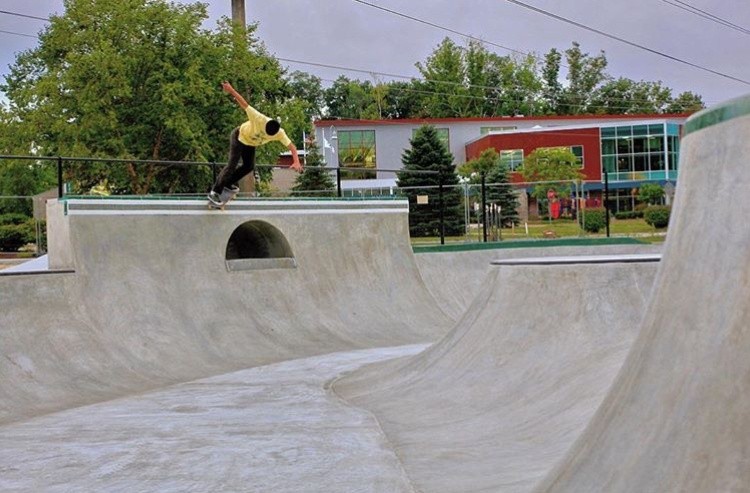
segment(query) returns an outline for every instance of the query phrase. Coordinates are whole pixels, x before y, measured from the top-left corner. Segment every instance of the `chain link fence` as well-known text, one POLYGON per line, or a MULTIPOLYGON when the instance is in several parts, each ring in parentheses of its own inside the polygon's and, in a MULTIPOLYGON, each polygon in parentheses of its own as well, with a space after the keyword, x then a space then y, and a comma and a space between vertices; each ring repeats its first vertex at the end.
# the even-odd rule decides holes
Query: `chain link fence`
MULTIPOLYGON (((252 175, 256 178, 242 188, 239 198, 294 198, 307 200, 337 198, 349 200, 408 198, 410 211, 409 224, 413 243, 418 245, 452 242, 494 242, 513 240, 595 236, 657 236, 666 234, 645 224, 640 213, 644 206, 639 199, 636 189, 607 188, 604 184, 575 181, 553 181, 526 183, 490 183, 484 179, 456 183, 456 176, 442 176, 436 171, 422 170, 307 167, 301 175, 285 166, 259 165, 252 175), (399 180, 409 174, 417 174, 426 185, 399 187, 399 180)), ((5 217, 0 227, 1 252, 35 247, 38 254, 46 249, 44 230, 44 202, 58 196, 127 196, 204 199, 225 163, 148 161, 113 159, 13 156, 0 156, 0 171, 14 166, 34 169, 36 174, 56 186, 40 196, 6 196, 0 198, 0 217, 5 217)))

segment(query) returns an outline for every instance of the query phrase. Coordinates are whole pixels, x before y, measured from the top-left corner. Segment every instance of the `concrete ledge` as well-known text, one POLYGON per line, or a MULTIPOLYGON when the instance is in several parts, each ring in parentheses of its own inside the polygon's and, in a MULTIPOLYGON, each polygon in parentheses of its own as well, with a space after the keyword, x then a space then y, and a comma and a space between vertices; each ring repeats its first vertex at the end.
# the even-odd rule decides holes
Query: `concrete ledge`
POLYGON ((240 259, 226 260, 227 270, 231 272, 277 269, 293 269, 297 267, 296 261, 294 258, 284 257, 279 258, 240 259))
POLYGON ((299 214, 341 214, 364 213, 409 213, 408 200, 309 200, 237 199, 228 204, 224 210, 209 210, 206 199, 170 198, 159 199, 144 197, 120 197, 118 198, 65 198, 62 202, 65 206, 65 215, 230 215, 256 213, 267 215, 299 214))
POLYGON ((599 264, 622 263, 635 263, 658 262, 661 260, 661 254, 628 254, 626 255, 601 255, 579 256, 555 257, 542 257, 494 260, 490 264, 507 266, 516 265, 559 265, 582 264, 599 264))

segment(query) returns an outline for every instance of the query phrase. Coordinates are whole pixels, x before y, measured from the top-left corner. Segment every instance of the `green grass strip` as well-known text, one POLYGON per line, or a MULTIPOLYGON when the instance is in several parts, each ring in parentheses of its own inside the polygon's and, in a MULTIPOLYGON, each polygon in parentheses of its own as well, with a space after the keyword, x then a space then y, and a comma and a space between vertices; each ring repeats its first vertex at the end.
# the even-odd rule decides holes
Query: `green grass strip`
POLYGON ((456 243, 443 245, 427 246, 412 246, 414 253, 429 253, 452 252, 473 251, 495 249, 504 249, 569 246, 587 246, 610 245, 644 244, 648 244, 635 238, 618 237, 616 238, 574 238, 552 239, 526 240, 480 243, 456 243))

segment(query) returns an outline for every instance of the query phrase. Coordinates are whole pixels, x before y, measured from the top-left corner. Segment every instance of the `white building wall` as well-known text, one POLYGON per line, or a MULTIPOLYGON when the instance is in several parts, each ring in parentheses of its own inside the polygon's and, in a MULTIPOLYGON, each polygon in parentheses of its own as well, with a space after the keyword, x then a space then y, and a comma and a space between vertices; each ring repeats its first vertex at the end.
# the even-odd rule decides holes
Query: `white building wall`
MULTIPOLYGON (((327 121, 316 124, 316 139, 326 160, 327 166, 334 167, 338 165, 337 158, 330 148, 324 148, 324 142, 335 143, 332 137, 334 131, 375 130, 376 154, 376 162, 379 169, 397 170, 402 168, 401 157, 405 149, 409 148, 413 131, 426 123, 438 128, 449 128, 450 151, 454 157, 454 164, 458 165, 466 162, 465 144, 481 137, 481 127, 514 127, 518 130, 527 130, 537 127, 548 128, 587 125, 627 124, 632 121, 644 121, 643 117, 635 117, 631 120, 620 117, 580 118, 539 119, 531 117, 508 117, 503 118, 480 120, 457 120, 416 122, 412 119, 402 123, 397 120, 377 121, 379 122, 363 121, 363 125, 352 125, 349 120, 345 125, 337 126, 335 121, 327 121)), ((383 179, 394 178, 394 173, 380 172, 377 177, 383 179)))

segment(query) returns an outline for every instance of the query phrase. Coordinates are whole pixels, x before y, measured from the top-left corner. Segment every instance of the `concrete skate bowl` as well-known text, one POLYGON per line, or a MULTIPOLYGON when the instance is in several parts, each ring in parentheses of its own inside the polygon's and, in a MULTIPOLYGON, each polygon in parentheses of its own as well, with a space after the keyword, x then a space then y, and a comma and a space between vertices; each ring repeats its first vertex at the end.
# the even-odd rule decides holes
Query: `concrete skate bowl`
POLYGON ((492 268, 479 295, 458 324, 445 338, 417 356, 371 365, 335 381, 334 390, 344 399, 373 413, 404 464, 407 475, 419 491, 442 492, 500 491, 507 492, 528 491, 562 456, 582 430, 605 395, 636 336, 637 324, 644 311, 658 266, 653 255, 636 263, 586 264, 597 257, 536 258, 531 265, 510 265, 514 260, 492 268), (572 264, 561 263, 563 259, 573 260, 572 264))
MULTIPOLYGON (((584 349, 581 362, 570 358, 576 349, 568 339, 558 346, 549 340, 538 352, 528 331, 513 336, 513 325, 474 345, 469 335, 484 322, 480 299, 492 300, 493 290, 487 287, 457 328, 427 352, 408 359, 368 367, 343 378, 334 386, 341 394, 375 413, 404 463, 407 474, 423 491, 646 492, 750 492, 750 229, 746 225, 750 169, 747 164, 750 147, 750 96, 698 113, 688 121, 680 155, 680 178, 667 241, 643 318, 632 314, 629 331, 636 337, 621 366, 614 363, 607 378, 575 366, 589 359, 584 349), (574 388, 588 391, 593 383, 602 393, 577 418, 570 405, 577 405, 574 388), (473 367, 500 369, 509 364, 517 372, 483 373, 473 367), (512 363, 525 355, 534 356, 527 368, 512 363), (706 196, 726 198, 703 208, 706 196), (444 471, 447 466, 461 475, 458 481, 444 471), (508 351, 495 347, 501 338, 508 351), (515 387, 503 382, 515 376, 515 387), (557 380, 548 369, 560 370, 557 380)), ((541 320, 529 326, 535 332, 544 329, 550 322, 541 320)), ((597 343, 593 347, 600 351, 608 346, 597 343)))
POLYGON ((501 259, 598 255, 656 254, 662 251, 662 244, 647 244, 625 238, 620 239, 614 238, 603 241, 571 241, 576 245, 559 245, 554 242, 506 242, 496 245, 492 248, 470 249, 447 248, 443 250, 423 252, 417 250, 416 259, 419 270, 430 292, 447 314, 457 320, 465 313, 485 283, 485 279, 492 269, 491 262, 501 259))
POLYGON ((698 113, 687 121, 681 149, 680 174, 674 210, 656 289, 634 346, 606 399, 574 447, 535 491, 540 492, 634 492, 638 491, 703 493, 708 492, 750 492, 750 307, 750 231, 746 219, 750 198, 750 168, 747 161, 750 151, 750 95, 698 113), (723 198, 705 207, 697 207, 707 196, 723 198))
POLYGON ((207 211, 204 202, 187 200, 115 199, 71 199, 49 205, 50 274, 0 276, 0 423, 17 421, 37 415, 138 393, 176 383, 279 361, 345 350, 430 342, 439 339, 453 324, 431 297, 417 270, 408 237, 408 204, 404 201, 236 201, 224 211, 207 211), (227 262, 281 261, 293 260, 294 268, 227 269, 227 262), (227 258, 228 250, 238 253, 270 258, 227 258))

